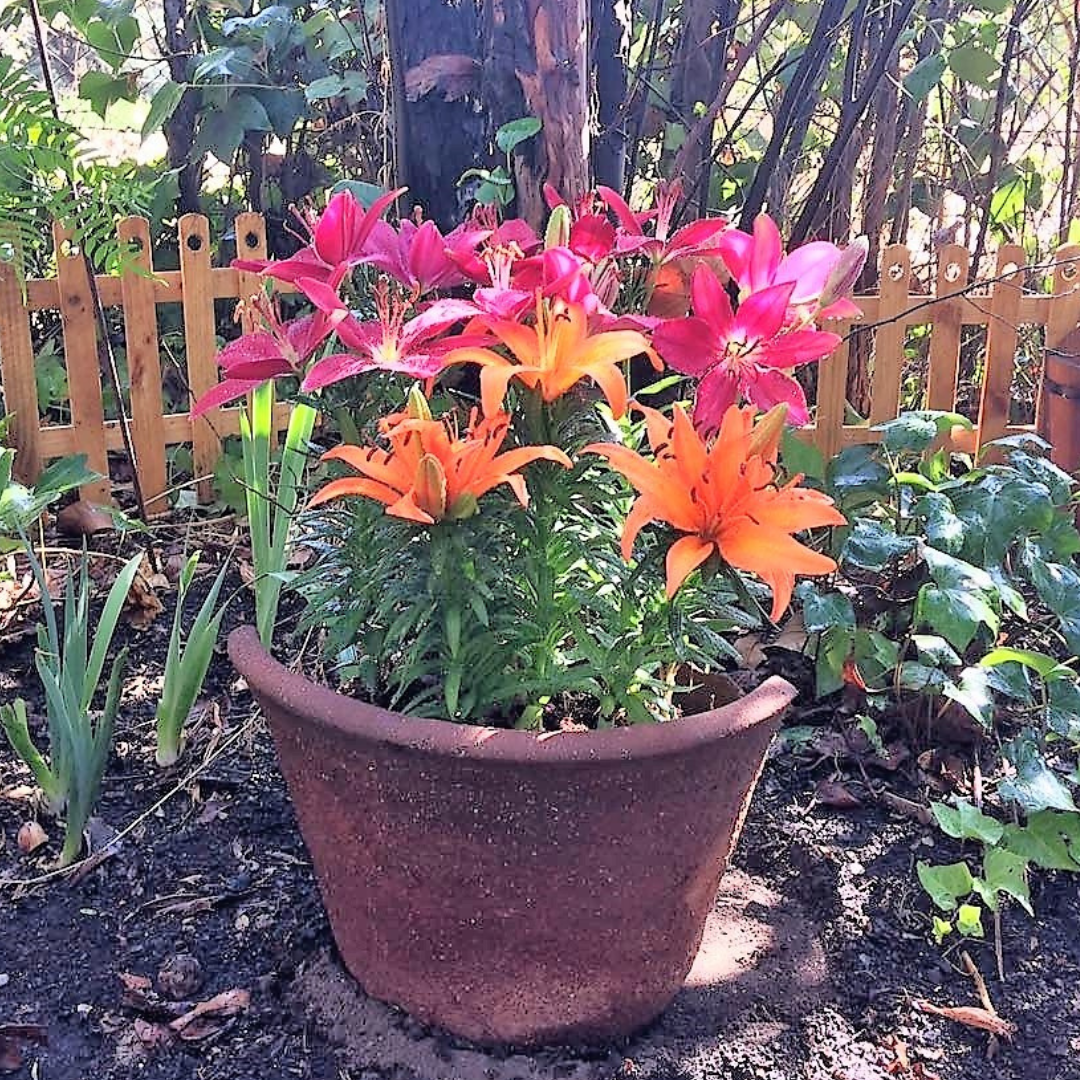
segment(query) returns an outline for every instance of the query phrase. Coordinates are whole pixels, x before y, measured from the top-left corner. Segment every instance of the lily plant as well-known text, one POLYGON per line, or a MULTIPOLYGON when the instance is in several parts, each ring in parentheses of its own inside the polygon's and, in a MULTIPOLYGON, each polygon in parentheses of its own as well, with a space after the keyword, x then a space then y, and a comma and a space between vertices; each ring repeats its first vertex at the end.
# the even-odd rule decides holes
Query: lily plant
POLYGON ((785 253, 775 224, 763 216, 748 235, 714 217, 674 225, 681 189, 661 184, 653 207, 633 211, 616 192, 601 187, 571 202, 547 189, 551 216, 541 237, 519 220, 498 221, 487 207, 447 235, 415 214, 395 226, 382 219, 399 191, 364 209, 343 192, 308 222, 313 242, 290 259, 246 267, 291 284, 311 301, 315 313, 282 325, 263 307, 264 330, 231 344, 220 354, 225 381, 205 399, 215 406, 283 378, 313 411, 329 396, 376 404, 371 422, 322 456, 326 476, 295 524, 318 558, 295 584, 307 602, 304 625, 318 629, 341 679, 385 706, 457 720, 548 728, 572 723, 615 724, 674 718, 680 685, 732 662, 731 633, 785 615, 797 576, 829 574, 836 564, 801 533, 845 524, 830 499, 784 471, 778 450, 785 425, 804 425, 812 414, 795 370, 829 355, 841 341, 827 320, 857 313, 848 297, 866 258, 866 245, 815 242, 785 253), (358 286, 370 291, 361 310, 353 307, 358 286), (352 277, 357 266, 367 267, 362 287, 352 277))

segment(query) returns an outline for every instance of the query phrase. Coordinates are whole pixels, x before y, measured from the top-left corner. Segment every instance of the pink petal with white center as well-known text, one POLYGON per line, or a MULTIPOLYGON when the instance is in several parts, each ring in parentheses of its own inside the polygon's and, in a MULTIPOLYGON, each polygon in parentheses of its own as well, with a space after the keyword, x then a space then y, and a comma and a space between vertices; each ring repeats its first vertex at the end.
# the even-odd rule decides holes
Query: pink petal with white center
POLYGON ((405 351, 422 343, 460 321, 470 318, 476 314, 476 306, 469 301, 453 299, 443 299, 431 304, 415 317, 404 324, 401 336, 402 351, 405 351))
POLYGON ((281 345, 270 333, 259 331, 245 334, 224 346, 217 356, 217 364, 227 375, 237 364, 245 364, 267 359, 282 358, 283 355, 281 345))

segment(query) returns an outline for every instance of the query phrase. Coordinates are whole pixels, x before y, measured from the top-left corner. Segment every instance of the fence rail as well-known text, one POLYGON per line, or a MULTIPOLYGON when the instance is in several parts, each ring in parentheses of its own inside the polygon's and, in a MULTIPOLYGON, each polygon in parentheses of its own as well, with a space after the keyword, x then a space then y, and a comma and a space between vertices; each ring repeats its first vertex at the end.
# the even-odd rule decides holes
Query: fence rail
MULTIPOLYGON (((879 294, 855 297, 864 314, 860 320, 829 325, 844 336, 844 345, 818 367, 815 421, 801 433, 828 455, 847 445, 878 439, 872 427, 896 416, 900 408, 906 332, 913 326, 930 325, 924 396, 925 407, 953 409, 957 399, 963 327, 986 326, 975 432, 955 432, 956 448, 972 450, 988 440, 1032 427, 1010 424, 1010 405, 1020 327, 1031 324, 1045 328, 1045 348, 1056 348, 1080 322, 1080 244, 1063 247, 1054 255, 1051 293, 1025 292, 1026 253, 1018 245, 1000 249, 994 281, 982 286, 969 285, 968 250, 953 244, 937 252, 937 276, 932 296, 913 291, 910 251, 899 245, 883 250, 879 294), (870 359, 869 420, 858 425, 845 422, 849 363, 853 348, 865 348, 870 359)), ((132 249, 134 269, 121 275, 99 275, 96 280, 103 306, 122 310, 130 387, 131 431, 142 489, 152 512, 167 510, 167 448, 179 444, 191 444, 200 502, 212 499, 211 475, 221 452, 221 440, 239 430, 239 408, 222 408, 196 420, 188 412, 164 413, 158 307, 167 304, 182 304, 186 384, 196 398, 218 382, 215 301, 243 298, 259 290, 258 276, 212 265, 209 222, 201 215, 186 215, 178 222, 179 270, 154 271, 148 222, 132 217, 118 223, 118 236, 132 249)), ((103 386, 95 342, 97 330, 84 263, 60 227, 54 230, 57 277, 18 282, 13 267, 0 261, 0 382, 6 414, 11 414, 19 477, 32 483, 48 460, 76 452, 87 453, 89 466, 108 478, 108 452, 124 449, 119 420, 105 420, 103 386), (43 424, 39 409, 31 319, 35 312, 58 311, 62 327, 71 416, 69 424, 43 424)), ((266 257, 265 223, 259 214, 240 214, 234 223, 238 249, 247 258, 266 257)), ((107 478, 82 490, 85 498, 107 502, 111 493, 107 478)), ((284 427, 286 406, 277 419, 284 427)))

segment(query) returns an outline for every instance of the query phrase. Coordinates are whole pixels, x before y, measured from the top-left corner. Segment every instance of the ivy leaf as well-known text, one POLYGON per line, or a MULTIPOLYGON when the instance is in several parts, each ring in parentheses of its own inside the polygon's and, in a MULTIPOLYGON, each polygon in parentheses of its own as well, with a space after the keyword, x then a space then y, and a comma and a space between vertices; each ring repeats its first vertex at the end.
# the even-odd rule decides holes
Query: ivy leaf
POLYGON ((936 906, 943 911, 950 912, 957 909, 957 898, 968 896, 973 891, 974 881, 969 868, 965 862, 933 866, 920 860, 917 864, 917 874, 921 884, 936 906))
POLYGON ((992 86, 995 76, 1000 70, 1000 65, 993 54, 975 45, 964 45, 950 51, 948 57, 948 67, 963 80, 985 87, 992 86))
POLYGON ((916 691, 922 693, 940 693, 948 683, 947 677, 943 671, 936 667, 914 661, 903 661, 898 670, 898 684, 900 688, 916 691))
POLYGON ((1075 851, 1069 845, 1067 828, 1062 827, 1058 822, 1075 821, 1075 815, 1045 811, 1029 816, 1026 826, 1006 825, 1004 831, 1003 846, 1012 853, 1043 868, 1073 871, 1080 870, 1080 861, 1075 856, 1075 851))
POLYGON ((785 426, 781 438, 781 459, 785 468, 789 474, 801 474, 815 480, 824 480, 826 473, 826 464, 824 456, 818 448, 811 443, 799 438, 794 429, 785 426))
POLYGON ((960 652, 966 650, 976 635, 980 625, 986 625, 992 633, 997 631, 999 620, 997 614, 982 595, 959 588, 943 588, 928 583, 921 588, 916 601, 915 618, 916 625, 925 625, 947 639, 960 652))
POLYGON ((920 453, 929 447, 938 436, 946 433, 955 425, 972 431, 972 422, 962 414, 936 410, 917 410, 904 413, 895 419, 880 425, 873 429, 883 433, 883 442, 887 449, 894 452, 906 451, 920 453))
POLYGON ((1030 814, 1049 809, 1077 812, 1077 808, 1067 787, 1045 761, 1037 740, 1032 732, 1026 731, 1003 746, 1002 754, 1011 764, 1015 770, 1015 775, 999 783, 998 792, 1001 798, 1015 802, 1026 812, 1030 814))
POLYGON ((947 685, 944 691, 944 696, 960 705, 987 731, 992 729, 995 715, 994 700, 991 690, 989 674, 985 669, 976 666, 966 668, 961 674, 960 683, 947 685))
POLYGON ((1047 684, 1047 696, 1046 721, 1048 728, 1056 734, 1075 743, 1080 743, 1080 684, 1074 676, 1070 678, 1055 678, 1047 684))
POLYGON ((956 556, 963 547, 966 531, 964 522, 956 513, 950 498, 939 492, 930 492, 918 499, 912 507, 912 514, 926 522, 926 541, 934 547, 956 556))
POLYGON ((1017 899, 1030 915, 1034 914, 1030 900, 1030 893, 1026 876, 1028 865, 1027 860, 1005 849, 996 847, 988 850, 984 858, 983 879, 973 881, 974 891, 981 897, 990 909, 996 911, 998 907, 998 893, 1004 893, 1017 899))
POLYGON ((1075 654, 1080 654, 1080 573, 1068 566, 1031 559, 1028 567, 1032 581, 1041 600, 1058 617, 1062 633, 1070 650, 1075 654))
POLYGON ((1045 679, 1058 670, 1060 666, 1056 659, 1044 653, 1007 647, 998 647, 990 651, 979 662, 981 666, 990 667, 1008 663, 1018 663, 1036 672, 1040 677, 1045 679))
POLYGON ((220 162, 227 163, 232 161, 247 131, 271 131, 270 120, 263 106, 252 94, 244 93, 231 95, 224 109, 212 111, 203 123, 199 138, 220 162))
POLYGON ((946 834, 957 839, 968 840, 975 840, 988 845, 998 844, 1004 833, 1004 826, 996 820, 984 814, 966 800, 957 798, 955 808, 942 803, 931 803, 931 809, 938 824, 946 834))
POLYGON ((805 587, 801 594, 804 628, 810 632, 819 632, 834 627, 846 627, 853 630, 857 624, 851 599, 840 592, 825 592, 818 589, 809 582, 803 582, 805 587))
POLYGON ((899 645, 878 631, 860 628, 855 631, 853 650, 856 662, 863 676, 871 684, 876 685, 885 677, 890 684, 899 658, 899 645))
POLYGON ((864 502, 877 497, 884 497, 887 493, 887 486, 890 476, 889 469, 878 459, 879 449, 868 445, 858 445, 844 449, 829 462, 827 469, 827 485, 835 495, 843 499, 846 506, 858 501, 864 502))
POLYGON ((824 630, 819 637, 815 662, 816 690, 819 697, 835 692, 844 686, 843 670, 845 662, 851 654, 854 634, 852 628, 841 625, 833 625, 824 630))
POLYGON ((981 920, 982 910, 978 905, 961 904, 958 909, 956 925, 961 934, 968 937, 983 938, 985 933, 981 920))
POLYGON ((962 663, 961 658, 947 641, 943 637, 936 635, 916 634, 912 636, 912 641, 916 648, 919 658, 923 663, 937 667, 959 667, 962 663))
POLYGON ((844 544, 841 554, 841 559, 863 569, 880 572, 886 568, 892 560, 912 551, 916 542, 914 538, 899 536, 891 526, 868 518, 859 518, 844 544))

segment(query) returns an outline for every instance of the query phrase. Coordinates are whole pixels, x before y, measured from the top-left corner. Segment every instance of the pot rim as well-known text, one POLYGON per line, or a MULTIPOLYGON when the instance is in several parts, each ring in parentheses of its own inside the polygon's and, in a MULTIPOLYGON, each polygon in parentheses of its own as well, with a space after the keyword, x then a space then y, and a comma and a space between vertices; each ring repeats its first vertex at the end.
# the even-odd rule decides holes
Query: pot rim
POLYGON ((757 725, 778 718, 798 693, 795 687, 779 676, 772 676, 738 701, 671 722, 635 725, 584 732, 562 731, 541 734, 399 714, 336 692, 284 667, 264 649, 254 626, 240 626, 228 636, 228 654, 254 694, 272 699, 289 712, 336 733, 459 758, 510 764, 563 764, 575 762, 624 761, 629 757, 660 757, 684 752, 704 743, 737 734, 757 725))

